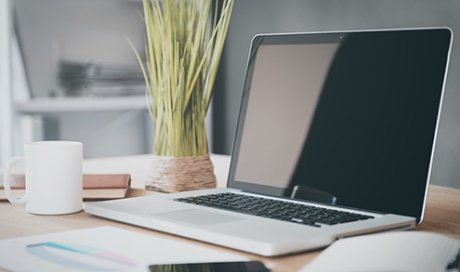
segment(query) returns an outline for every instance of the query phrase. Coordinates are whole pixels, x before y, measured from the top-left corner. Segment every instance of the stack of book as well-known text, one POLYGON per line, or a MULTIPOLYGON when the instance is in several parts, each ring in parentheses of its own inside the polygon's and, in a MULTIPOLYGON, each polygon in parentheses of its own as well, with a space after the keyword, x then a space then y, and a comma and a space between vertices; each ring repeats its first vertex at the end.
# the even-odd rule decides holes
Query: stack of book
MULTIPOLYGON (((83 174, 83 196, 84 200, 111 199, 124 198, 127 194, 128 190, 130 186, 131 178, 129 174, 83 174)), ((11 181, 10 181, 13 192, 18 196, 24 194, 25 190, 25 175, 13 175, 11 181)), ((0 200, 6 200, 3 184, 3 176, 0 175, 0 200)))

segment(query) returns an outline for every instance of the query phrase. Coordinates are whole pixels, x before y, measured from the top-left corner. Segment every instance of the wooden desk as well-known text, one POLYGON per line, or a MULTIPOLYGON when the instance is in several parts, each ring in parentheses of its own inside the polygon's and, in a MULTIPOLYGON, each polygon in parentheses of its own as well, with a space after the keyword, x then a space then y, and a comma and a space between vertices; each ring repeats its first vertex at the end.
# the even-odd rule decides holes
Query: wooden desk
MULTIPOLYGON (((203 245, 209 248, 243 255, 252 259, 257 259, 274 266, 273 271, 297 271, 320 253, 320 251, 316 251, 286 256, 271 258, 267 258, 184 238, 137 227, 92 216, 84 212, 61 216, 38 216, 27 214, 22 206, 14 206, 5 202, 0 202, 0 239, 4 239, 29 235, 43 234, 53 232, 110 225, 150 235, 157 236, 203 245)), ((424 222, 418 226, 416 230, 433 231, 460 238, 460 190, 437 186, 430 186, 424 222)), ((143 180, 148 172, 149 156, 145 155, 136 156, 89 160, 84 161, 84 173, 105 173, 126 172, 131 174, 133 179, 132 188, 128 196, 148 195, 156 193, 143 190, 143 180)), ((214 163, 219 187, 225 186, 229 160, 227 156, 213 155, 212 159, 214 163)))

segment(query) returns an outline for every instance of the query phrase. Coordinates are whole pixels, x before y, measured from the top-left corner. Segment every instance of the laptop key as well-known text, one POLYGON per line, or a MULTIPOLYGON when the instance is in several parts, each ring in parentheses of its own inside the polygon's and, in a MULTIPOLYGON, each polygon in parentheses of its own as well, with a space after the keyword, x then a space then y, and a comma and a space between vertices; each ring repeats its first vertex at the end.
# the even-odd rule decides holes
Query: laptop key
POLYGON ((305 220, 298 218, 291 218, 290 221, 296 223, 298 223, 311 226, 316 227, 322 227, 319 225, 315 223, 317 222, 313 222, 311 221, 305 220))
POLYGON ((370 216, 341 211, 284 201, 258 197, 228 193, 221 193, 195 197, 179 198, 174 200, 185 203, 232 211, 252 215, 259 216, 272 219, 279 220, 316 227, 320 227, 323 225, 333 225, 374 218, 370 216))

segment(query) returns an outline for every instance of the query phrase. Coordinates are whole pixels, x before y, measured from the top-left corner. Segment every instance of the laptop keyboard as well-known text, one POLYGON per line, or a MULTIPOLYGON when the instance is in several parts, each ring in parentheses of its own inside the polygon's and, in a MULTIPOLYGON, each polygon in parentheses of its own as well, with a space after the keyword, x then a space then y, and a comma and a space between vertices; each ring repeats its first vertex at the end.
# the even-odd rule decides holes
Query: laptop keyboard
POLYGON ((177 198, 176 201, 214 208, 227 210, 279 220, 285 221, 317 227, 321 227, 321 225, 332 225, 374 218, 371 216, 363 215, 307 205, 271 199, 231 193, 220 193, 218 194, 204 195, 195 197, 177 198))

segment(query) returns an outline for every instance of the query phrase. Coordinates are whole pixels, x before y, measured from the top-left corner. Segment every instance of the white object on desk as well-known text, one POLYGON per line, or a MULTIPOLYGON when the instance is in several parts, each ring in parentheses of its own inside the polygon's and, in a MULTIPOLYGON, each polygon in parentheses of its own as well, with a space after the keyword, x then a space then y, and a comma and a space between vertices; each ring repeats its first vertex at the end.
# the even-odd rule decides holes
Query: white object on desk
POLYGON ((61 141, 44 141, 24 144, 24 157, 14 157, 9 160, 5 169, 4 187, 6 196, 11 203, 16 204, 26 204, 26 209, 29 213, 51 215, 73 213, 82 210, 82 172, 83 146, 81 142, 61 141), (20 199, 16 198, 12 192, 10 183, 12 166, 19 163, 25 166, 25 186, 26 192, 20 199))
POLYGON ((414 231, 407 232, 392 232, 349 238, 337 241, 324 251, 301 271, 302 272, 401 272, 445 272, 448 264, 454 260, 459 250, 460 245, 460 241, 449 237, 434 233, 414 231))
POLYGON ((214 250, 191 244, 156 237, 112 227, 102 227, 87 229, 25 237, 0 241, 0 267, 14 271, 146 271, 149 264, 185 263, 208 262, 242 261, 247 259, 237 255, 224 253, 214 250))

